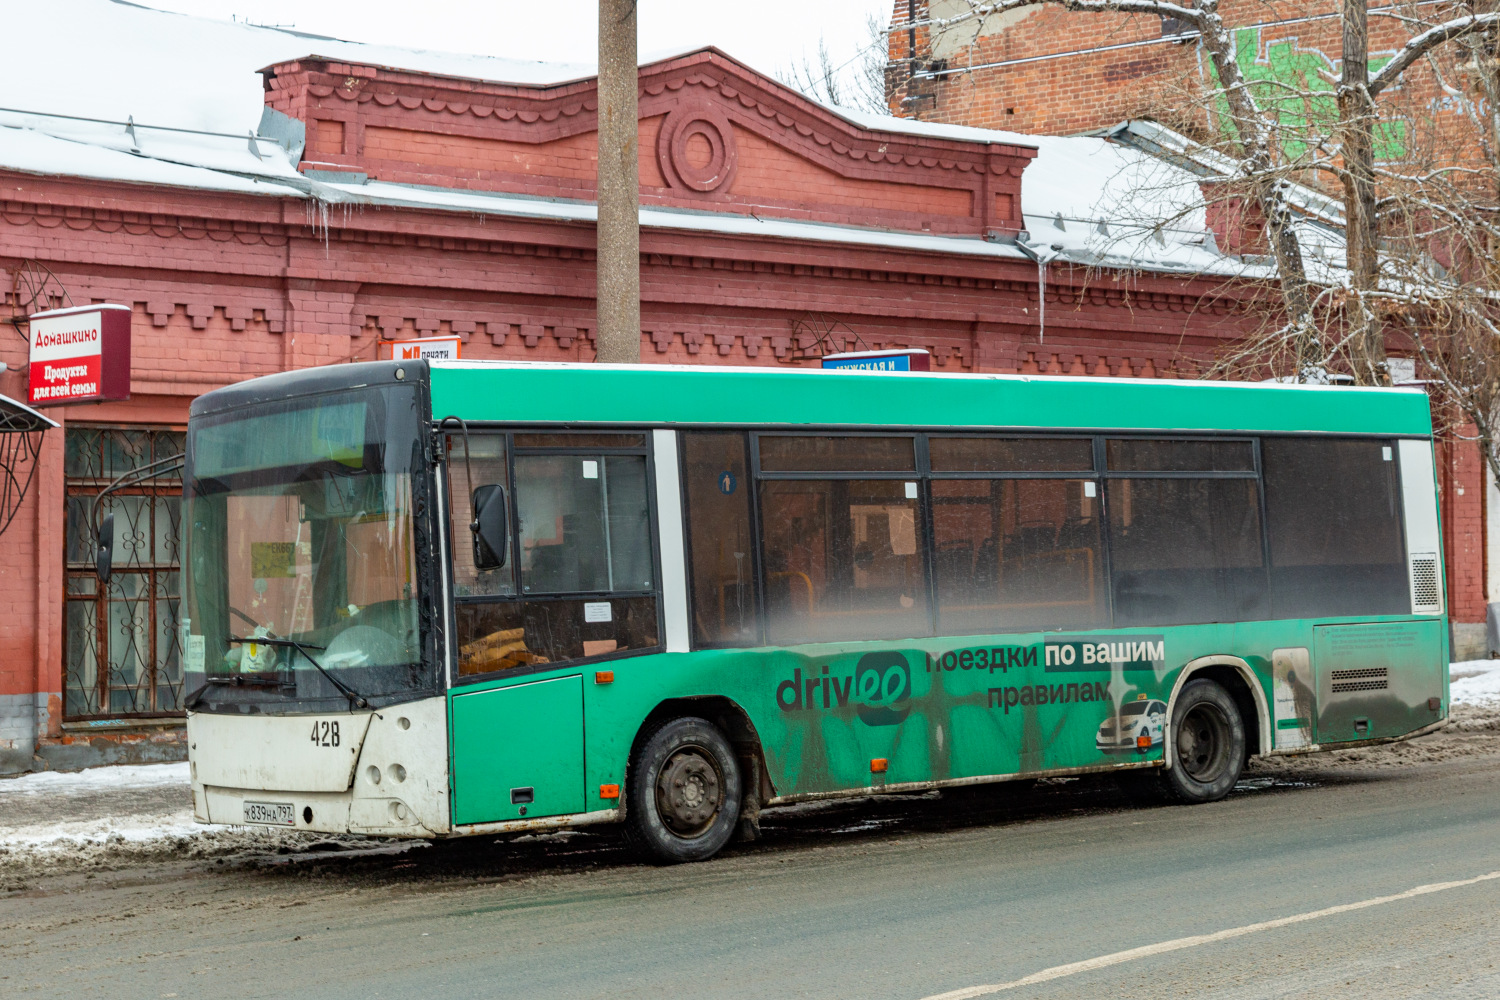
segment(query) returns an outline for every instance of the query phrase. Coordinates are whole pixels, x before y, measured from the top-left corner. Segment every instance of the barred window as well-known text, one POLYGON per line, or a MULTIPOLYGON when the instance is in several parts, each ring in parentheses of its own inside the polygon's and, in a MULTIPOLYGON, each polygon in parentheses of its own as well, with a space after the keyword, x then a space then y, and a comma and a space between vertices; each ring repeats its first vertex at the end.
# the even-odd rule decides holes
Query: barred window
POLYGON ((171 430, 67 426, 65 436, 66 507, 64 649, 64 715, 68 720, 178 714, 183 696, 178 638, 179 566, 181 478, 178 470, 113 493, 101 503, 99 517, 114 513, 116 541, 111 579, 101 586, 95 575, 93 526, 88 523, 90 507, 97 493, 121 474, 182 452, 184 432, 171 430))

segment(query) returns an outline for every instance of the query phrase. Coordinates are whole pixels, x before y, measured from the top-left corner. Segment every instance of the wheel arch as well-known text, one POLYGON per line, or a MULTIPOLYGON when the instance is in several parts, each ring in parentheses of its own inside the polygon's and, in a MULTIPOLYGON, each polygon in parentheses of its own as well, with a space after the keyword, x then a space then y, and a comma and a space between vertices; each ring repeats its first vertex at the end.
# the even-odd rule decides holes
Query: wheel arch
POLYGON ((757 730, 748 713, 733 699, 720 695, 701 695, 670 698, 658 703, 642 721, 632 742, 627 770, 632 766, 641 747, 658 726, 674 718, 693 716, 708 720, 722 731, 741 760, 753 762, 753 780, 750 773, 744 775, 747 794, 753 786, 761 803, 776 795, 767 770, 762 742, 757 730))
POLYGON ((1195 658, 1184 665, 1177 678, 1167 702, 1167 723, 1163 741, 1165 767, 1175 767, 1175 741, 1171 729, 1177 699, 1181 690, 1190 679, 1203 678, 1215 680, 1229 692, 1246 723, 1247 753, 1251 756, 1267 753, 1273 747, 1269 710, 1261 684, 1246 660, 1240 657, 1226 654, 1215 654, 1195 658))

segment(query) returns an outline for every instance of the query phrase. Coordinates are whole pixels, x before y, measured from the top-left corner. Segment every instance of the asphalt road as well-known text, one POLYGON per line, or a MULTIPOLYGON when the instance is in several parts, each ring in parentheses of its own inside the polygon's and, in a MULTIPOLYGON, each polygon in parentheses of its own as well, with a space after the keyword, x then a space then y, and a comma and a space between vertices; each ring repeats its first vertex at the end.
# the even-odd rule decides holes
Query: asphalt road
POLYGON ((1224 802, 1194 808, 1143 804, 1108 779, 1003 786, 792 811, 767 819, 765 839, 701 865, 661 868, 640 865, 608 832, 517 842, 465 841, 389 854, 357 854, 327 846, 284 855, 157 862, 110 871, 54 873, 0 893, 0 997, 143 998, 355 997, 698 998, 810 997, 918 999, 981 985, 1006 986, 1044 972, 1051 978, 1002 990, 1007 998, 1500 997, 1500 878, 1462 884, 1261 929, 1250 926, 1500 871, 1500 739, 1462 754, 1284 763, 1261 771, 1224 802), (1203 942, 1182 939, 1249 927, 1236 935, 1203 942))

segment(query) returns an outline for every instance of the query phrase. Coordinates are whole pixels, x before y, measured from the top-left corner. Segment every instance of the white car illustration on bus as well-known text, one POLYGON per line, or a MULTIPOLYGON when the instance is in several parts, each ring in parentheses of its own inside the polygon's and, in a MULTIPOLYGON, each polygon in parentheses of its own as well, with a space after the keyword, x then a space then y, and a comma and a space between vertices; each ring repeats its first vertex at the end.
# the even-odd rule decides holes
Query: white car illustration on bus
POLYGON ((1105 753, 1147 752, 1163 743, 1166 706, 1162 700, 1142 699, 1126 703, 1120 707, 1117 730, 1115 714, 1108 715, 1101 724, 1096 737, 1096 748, 1105 753))

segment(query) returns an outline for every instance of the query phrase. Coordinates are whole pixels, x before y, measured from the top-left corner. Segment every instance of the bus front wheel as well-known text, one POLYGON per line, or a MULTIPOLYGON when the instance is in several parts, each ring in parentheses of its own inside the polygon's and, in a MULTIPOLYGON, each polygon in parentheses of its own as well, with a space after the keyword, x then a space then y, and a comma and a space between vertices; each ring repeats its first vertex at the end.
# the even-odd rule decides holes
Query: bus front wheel
POLYGON ((703 718, 681 717, 666 722, 654 730, 641 745, 627 781, 626 829, 630 840, 659 863, 677 863, 706 860, 718 852, 733 836, 739 816, 742 790, 739 764, 729 743, 717 727, 703 718))
POLYGON ((1167 791, 1184 803, 1202 803, 1215 801, 1227 795, 1237 782, 1245 759, 1247 742, 1244 724, 1234 700, 1224 688, 1213 680, 1202 678, 1189 681, 1179 693, 1173 710, 1170 730, 1176 762, 1162 774, 1167 791))

